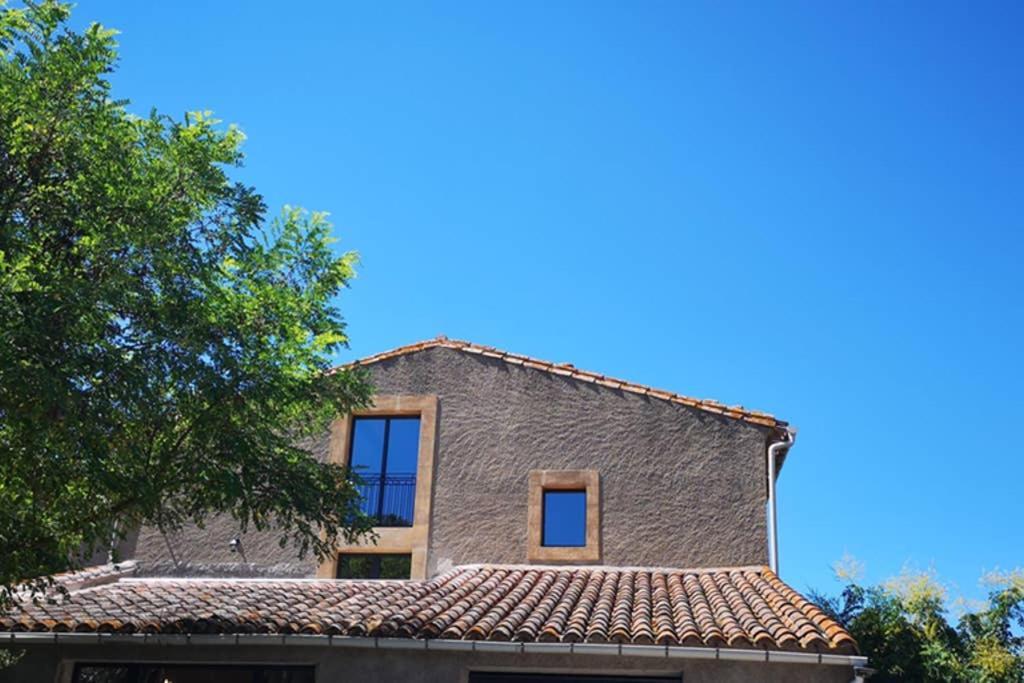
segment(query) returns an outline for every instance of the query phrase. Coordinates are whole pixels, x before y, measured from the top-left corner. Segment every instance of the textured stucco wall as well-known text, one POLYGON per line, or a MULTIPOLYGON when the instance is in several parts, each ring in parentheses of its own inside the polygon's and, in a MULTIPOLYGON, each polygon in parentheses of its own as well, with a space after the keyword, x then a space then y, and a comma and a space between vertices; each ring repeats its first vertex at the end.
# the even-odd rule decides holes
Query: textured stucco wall
MULTIPOLYGON (((449 349, 434 348, 369 366, 380 394, 438 394, 439 418, 428 572, 434 574, 454 565, 479 562, 522 563, 526 561, 527 480, 530 469, 597 469, 601 475, 602 564, 689 567, 766 563, 764 456, 767 429, 698 410, 449 349)), ((218 518, 201 531, 192 531, 167 540, 147 528, 139 536, 137 554, 145 573, 312 575, 314 561, 296 561, 293 550, 279 548, 273 534, 252 534, 243 538, 244 559, 228 552, 228 542, 237 532, 231 520, 218 518)), ((326 457, 326 437, 313 446, 319 457, 326 457)))
MULTIPOLYGON (((164 534, 154 527, 142 527, 135 541, 134 556, 139 565, 139 572, 146 575, 219 576, 255 577, 260 576, 297 578, 313 576, 316 569, 316 560, 310 556, 299 558, 296 548, 279 545, 280 533, 252 531, 242 534, 236 521, 224 515, 212 517, 202 529, 189 525, 179 532, 164 534), (228 543, 236 536, 242 540, 240 552, 232 552, 228 543)), ((326 460, 328 456, 328 437, 325 433, 321 438, 311 440, 306 446, 318 459, 326 460)))
POLYGON ((852 667, 831 665, 756 663, 696 660, 662 660, 642 657, 446 652, 429 652, 327 648, 304 646, 283 647, 215 646, 131 646, 111 644, 96 646, 40 646, 32 649, 19 665, 12 669, 0 671, 0 683, 70 683, 74 661, 112 662, 125 661, 244 663, 249 662, 316 665, 316 683, 335 683, 377 681, 402 681, 406 683, 466 683, 471 670, 503 670, 542 673, 568 673, 658 675, 682 675, 683 683, 807 683, 814 682, 845 683, 852 678, 852 667))

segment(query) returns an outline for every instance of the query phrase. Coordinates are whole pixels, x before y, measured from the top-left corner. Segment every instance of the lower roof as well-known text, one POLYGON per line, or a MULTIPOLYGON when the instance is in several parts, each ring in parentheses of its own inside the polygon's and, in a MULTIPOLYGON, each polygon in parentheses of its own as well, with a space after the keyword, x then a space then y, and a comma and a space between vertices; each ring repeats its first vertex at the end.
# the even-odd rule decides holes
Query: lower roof
POLYGON ((272 633, 394 638, 539 642, 651 644, 780 650, 838 654, 856 654, 856 642, 843 628, 763 566, 695 570, 667 569, 477 565, 458 567, 428 581, 125 578, 113 571, 111 582, 72 590, 65 598, 21 603, 0 618, 1 631, 197 634, 210 633, 272 633))

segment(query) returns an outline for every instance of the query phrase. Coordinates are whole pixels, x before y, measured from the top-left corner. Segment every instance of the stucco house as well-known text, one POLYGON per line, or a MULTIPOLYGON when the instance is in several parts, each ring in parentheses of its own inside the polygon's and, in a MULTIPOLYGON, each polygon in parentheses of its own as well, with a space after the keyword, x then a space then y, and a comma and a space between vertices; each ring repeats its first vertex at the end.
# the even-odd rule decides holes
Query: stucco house
POLYGON ((142 528, 122 551, 127 560, 61 577, 70 598, 23 605, 0 619, 0 644, 27 650, 17 667, 0 672, 1 680, 58 682, 299 683, 385 680, 478 683, 649 683, 655 681, 859 681, 866 663, 849 634, 778 577, 773 507, 775 480, 796 432, 772 415, 671 393, 557 364, 441 337, 356 361, 370 372, 377 392, 373 408, 338 418, 312 449, 316 456, 347 465, 361 472, 365 509, 379 520, 377 545, 341 546, 326 563, 300 559, 268 532, 240 535, 230 519, 167 537, 154 529, 142 528))

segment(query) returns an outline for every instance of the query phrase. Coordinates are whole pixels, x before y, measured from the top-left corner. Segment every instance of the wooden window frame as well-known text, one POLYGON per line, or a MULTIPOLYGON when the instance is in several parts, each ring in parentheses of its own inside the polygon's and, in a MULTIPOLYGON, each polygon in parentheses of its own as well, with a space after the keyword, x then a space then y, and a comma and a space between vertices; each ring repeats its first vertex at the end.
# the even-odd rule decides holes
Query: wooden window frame
POLYGON ((597 470, 534 470, 529 472, 528 529, 527 562, 566 563, 599 562, 601 558, 600 529, 600 478, 597 470), (586 544, 582 546, 542 546, 544 508, 544 492, 554 490, 582 490, 586 492, 586 544))
POLYGON ((346 552, 365 554, 410 554, 412 558, 410 579, 422 580, 427 578, 427 566, 437 425, 438 399, 436 395, 381 395, 375 397, 372 407, 355 411, 331 423, 329 453, 329 461, 347 467, 351 449, 353 417, 419 416, 420 420, 415 501, 412 527, 373 527, 378 538, 376 544, 371 541, 339 545, 336 553, 318 566, 317 574, 318 578, 335 578, 339 553, 346 552))

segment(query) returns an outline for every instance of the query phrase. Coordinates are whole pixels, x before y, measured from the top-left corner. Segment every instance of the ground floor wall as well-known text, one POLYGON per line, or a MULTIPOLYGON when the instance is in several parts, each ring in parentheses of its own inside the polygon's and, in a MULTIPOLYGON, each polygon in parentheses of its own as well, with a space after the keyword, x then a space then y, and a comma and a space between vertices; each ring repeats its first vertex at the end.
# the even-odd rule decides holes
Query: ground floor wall
POLYGON ((635 675, 679 675, 685 683, 762 683, 847 682, 854 678, 851 667, 832 665, 741 662, 574 654, 522 654, 487 652, 423 651, 308 646, 250 646, 148 645, 107 643, 87 645, 32 645, 13 668, 0 670, 0 683, 71 683, 75 662, 137 662, 238 664, 245 663, 280 664, 303 664, 315 667, 317 683, 343 683, 369 681, 401 681, 405 683, 468 683, 471 671, 514 671, 518 672, 635 675))

